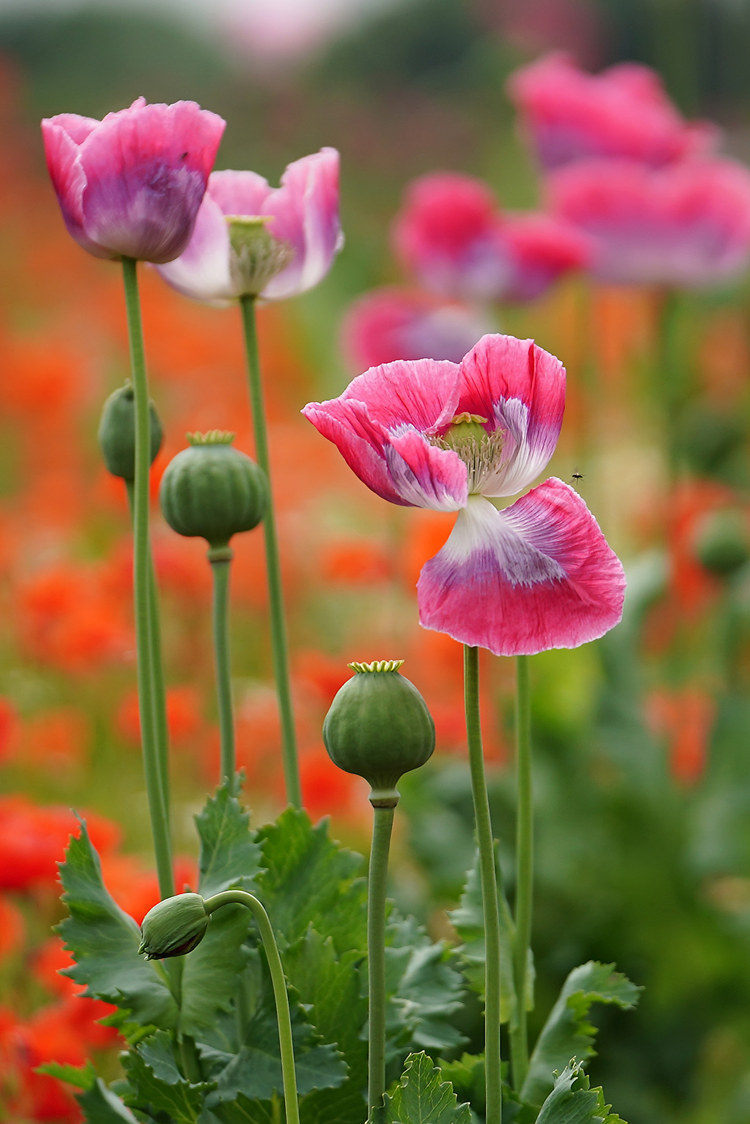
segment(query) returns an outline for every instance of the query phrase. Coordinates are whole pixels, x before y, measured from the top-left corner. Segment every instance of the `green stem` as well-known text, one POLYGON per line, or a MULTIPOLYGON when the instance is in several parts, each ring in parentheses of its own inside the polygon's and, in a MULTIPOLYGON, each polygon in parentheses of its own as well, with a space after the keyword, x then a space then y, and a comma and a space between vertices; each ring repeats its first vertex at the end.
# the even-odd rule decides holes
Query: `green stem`
POLYGON ((500 1040, 500 935, 499 900, 491 820, 484 765, 479 707, 479 686, 478 649, 464 644, 464 689, 467 738, 478 851, 485 940, 485 1059, 486 1081, 486 1124, 501 1124, 502 1116, 501 1045, 500 1040))
POLYGON ((233 778, 236 770, 234 725, 231 686, 231 672, 228 624, 229 579, 232 554, 230 547, 208 550, 213 578, 213 631, 221 752, 221 780, 233 778))
POLYGON ((133 520, 134 612, 136 636, 138 690, 144 769, 160 893, 163 898, 175 894, 171 855, 171 846, 163 772, 156 735, 157 723, 154 696, 155 668, 154 639, 151 628, 150 589, 151 560, 149 533, 150 415, 137 278, 137 262, 123 257, 122 265, 131 359, 131 372, 135 409, 135 470, 133 496, 134 507, 133 520))
POLYGON ((385 928, 386 914, 386 890, 388 861, 393 821, 398 794, 394 792, 388 802, 373 802, 374 815, 368 879, 367 947, 368 951, 368 1102, 370 1123, 378 1120, 382 1112, 386 1081, 385 1040, 386 1030, 385 928))
MULTIPOLYGON (((288 802, 300 808, 302 801, 290 683, 288 650, 277 535, 273 502, 270 502, 264 519, 264 528, 271 635, 272 655, 282 730, 282 755, 288 802)), ((240 300, 247 361, 248 381, 257 461, 266 474, 272 496, 267 434, 259 359, 254 296, 242 296, 240 300)))
POLYGON ((299 1113, 291 1020, 286 981, 280 956, 268 914, 260 901, 248 892, 236 889, 219 893, 205 900, 205 908, 209 915, 221 906, 229 904, 240 904, 252 910, 264 948, 271 976, 277 1016, 283 1089, 287 1124, 299 1124, 299 1113))
MULTIPOLYGON (((153 560, 149 549, 149 635, 154 657, 152 670, 153 678, 152 686, 154 707, 154 736, 157 747, 161 786, 168 825, 170 818, 170 797, 168 751, 169 742, 166 703, 166 692, 164 676, 161 643, 161 634, 158 607, 158 595, 153 560)), ((134 487, 132 481, 126 480, 125 483, 132 523, 134 524, 134 487)))
POLYGON ((510 1037, 512 1075, 514 1090, 521 1092, 528 1068, 527 995, 528 963, 531 932, 533 881, 533 825, 528 656, 517 656, 516 730, 517 812, 516 839, 516 867, 515 932, 513 950, 513 974, 516 1009, 510 1037))

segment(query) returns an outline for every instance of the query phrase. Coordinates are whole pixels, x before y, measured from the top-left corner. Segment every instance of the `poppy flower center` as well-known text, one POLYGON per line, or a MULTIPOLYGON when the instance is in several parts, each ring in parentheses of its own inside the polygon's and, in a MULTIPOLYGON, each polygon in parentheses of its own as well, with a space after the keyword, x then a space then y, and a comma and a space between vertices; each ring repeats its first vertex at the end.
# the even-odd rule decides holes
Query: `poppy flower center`
POLYGON ((454 416, 446 430, 432 441, 437 447, 454 451, 467 466, 469 493, 481 493, 483 483, 491 472, 495 471, 502 455, 503 435, 501 429, 489 433, 486 428, 488 418, 465 411, 454 416))

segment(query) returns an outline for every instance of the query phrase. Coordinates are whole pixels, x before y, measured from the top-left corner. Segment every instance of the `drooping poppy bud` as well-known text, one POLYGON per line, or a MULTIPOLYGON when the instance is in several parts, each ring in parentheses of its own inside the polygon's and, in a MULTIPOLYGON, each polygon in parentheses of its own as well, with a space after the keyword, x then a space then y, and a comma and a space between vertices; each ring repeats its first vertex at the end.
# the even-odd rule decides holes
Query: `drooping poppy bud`
POLYGON ((348 664, 356 673, 338 691, 327 714, 323 728, 323 740, 331 760, 343 770, 363 777, 370 784, 372 791, 370 799, 374 806, 394 805, 398 799, 396 785, 403 774, 424 764, 431 757, 435 743, 435 726, 424 699, 415 686, 399 673, 403 660, 348 664))
POLYGON ((141 939, 138 951, 149 959, 161 959, 185 954, 193 950, 203 938, 207 930, 210 918, 201 895, 194 893, 183 893, 163 900, 149 910, 141 924, 141 939))
MULTIPOLYGON (((132 482, 135 477, 135 412, 134 391, 129 381, 106 398, 102 412, 98 433, 99 443, 106 466, 111 474, 132 482)), ((154 461, 161 447, 163 438, 162 426, 153 403, 150 401, 150 462, 154 461)))
POLYGON ((267 480, 261 468, 249 457, 232 446, 233 434, 214 430, 207 433, 187 435, 190 445, 175 456, 165 470, 160 489, 160 502, 165 519, 178 534, 205 538, 212 550, 224 548, 234 534, 252 529, 263 519, 268 501, 267 480))

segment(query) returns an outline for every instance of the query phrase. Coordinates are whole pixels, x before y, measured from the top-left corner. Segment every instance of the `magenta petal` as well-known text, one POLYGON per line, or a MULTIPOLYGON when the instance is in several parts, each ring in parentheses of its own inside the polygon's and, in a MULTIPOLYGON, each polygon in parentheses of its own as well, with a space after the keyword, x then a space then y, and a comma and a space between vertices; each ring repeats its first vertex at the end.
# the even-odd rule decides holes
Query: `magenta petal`
POLYGON ((420 623, 427 628, 445 632, 466 645, 485 647, 499 655, 531 654, 552 648, 574 647, 603 635, 621 620, 625 586, 624 570, 578 493, 553 477, 501 512, 481 497, 471 497, 467 508, 460 513, 453 532, 440 552, 424 565, 418 584, 420 623))
POLYGON ((412 428, 405 429, 397 435, 390 434, 378 420, 372 418, 365 403, 343 397, 328 402, 308 404, 302 412, 322 434, 335 444, 351 469, 375 493, 395 504, 442 510, 457 510, 467 501, 467 468, 454 452, 433 447, 421 434, 412 428))
POLYGON ((498 459, 495 470, 482 480, 481 493, 490 496, 511 496, 529 486, 545 468, 555 448, 561 427, 565 401, 565 369, 558 359, 529 340, 520 340, 509 335, 485 335, 461 362, 462 390, 457 409, 488 418, 488 431, 500 431, 503 435, 502 455, 498 459))
POLYGON ((353 379, 340 398, 347 400, 352 399, 366 403, 369 415, 387 429, 396 429, 407 426, 425 433, 432 433, 448 425, 457 411, 460 382, 460 369, 457 364, 443 360, 420 359, 416 360, 399 360, 371 368, 353 379))
POLYGON ((129 257, 159 263, 177 257, 189 240, 224 127, 224 120, 190 102, 178 102, 172 105, 148 104, 140 97, 127 109, 107 115, 101 122, 65 113, 41 123, 48 166, 68 230, 86 250, 99 256, 114 258, 129 257))
POLYGON ((258 216, 271 214, 266 206, 266 202, 272 193, 267 180, 258 173, 248 170, 223 170, 211 173, 207 193, 218 206, 224 215, 249 216, 258 216))

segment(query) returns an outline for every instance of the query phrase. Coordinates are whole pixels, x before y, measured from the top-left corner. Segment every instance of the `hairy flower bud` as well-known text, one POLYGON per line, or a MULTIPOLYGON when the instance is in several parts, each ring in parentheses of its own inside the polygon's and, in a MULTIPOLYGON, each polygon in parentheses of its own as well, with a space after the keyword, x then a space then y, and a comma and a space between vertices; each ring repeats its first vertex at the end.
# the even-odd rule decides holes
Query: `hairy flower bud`
POLYGON ((750 558, 750 530, 745 514, 737 510, 725 510, 715 512, 702 523, 695 542, 697 556, 704 567, 719 577, 728 578, 745 566, 750 558))
POLYGON ((424 764, 432 754, 435 743, 435 728, 425 701, 414 685, 399 673, 403 660, 349 664, 355 673, 338 691, 327 714, 323 728, 323 741, 333 762, 343 770, 364 777, 373 789, 370 799, 373 804, 395 804, 398 798, 395 786, 403 774, 424 764))
POLYGON ((224 548, 235 533, 253 529, 264 516, 268 500, 268 487, 264 472, 251 458, 232 447, 233 434, 215 431, 204 434, 188 434, 190 445, 175 456, 165 470, 160 489, 160 501, 165 519, 176 532, 183 535, 205 537, 211 549, 224 548))
MULTIPOLYGON (((133 387, 129 381, 106 398, 102 412, 98 433, 98 440, 107 469, 112 474, 132 483, 135 476, 135 407, 133 387)), ((154 461, 162 445, 163 435, 162 427, 153 402, 149 402, 150 441, 150 463, 154 461)))
POLYGON ((183 893, 163 900, 147 912, 141 926, 141 939, 138 951, 149 959, 159 959, 181 955, 190 952, 199 944, 206 932, 209 922, 209 916, 202 897, 195 893, 183 893))

